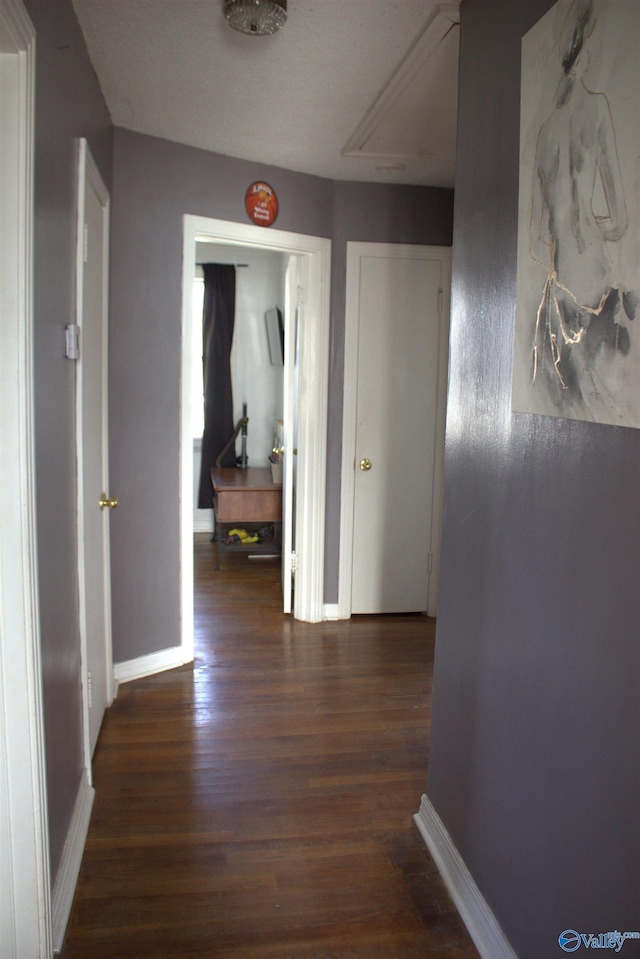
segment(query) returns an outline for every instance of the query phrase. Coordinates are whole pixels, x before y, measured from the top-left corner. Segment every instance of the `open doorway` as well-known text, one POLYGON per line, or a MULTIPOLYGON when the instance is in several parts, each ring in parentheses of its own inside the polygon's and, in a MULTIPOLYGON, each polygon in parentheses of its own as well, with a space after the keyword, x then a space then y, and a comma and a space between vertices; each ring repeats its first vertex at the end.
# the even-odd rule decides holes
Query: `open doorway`
POLYGON ((280 252, 197 242, 196 248, 196 270, 193 289, 192 344, 192 425, 193 447, 194 533, 214 533, 211 501, 206 507, 198 504, 198 493, 204 423, 202 361, 202 307, 204 292, 203 264, 214 263, 234 265, 236 270, 235 321, 230 361, 233 392, 233 424, 237 426, 245 415, 249 422, 235 440, 234 455, 250 468, 269 468, 274 444, 275 424, 284 421, 284 357, 282 349, 271 352, 266 315, 276 309, 284 317, 288 257, 280 252))
MULTIPOLYGON (((296 365, 298 389, 295 412, 298 440, 295 455, 287 434, 287 413, 285 409, 284 473, 291 469, 292 459, 296 455, 296 512, 291 518, 296 545, 296 583, 292 611, 295 618, 309 623, 323 620, 323 584, 325 517, 326 437, 329 328, 330 240, 185 214, 183 234, 183 284, 181 390, 180 519, 181 539, 181 638, 183 654, 193 656, 193 517, 192 358, 192 292, 197 260, 198 244, 206 244, 217 252, 237 250, 240 256, 250 251, 267 251, 280 254, 284 261, 295 264, 295 276, 289 275, 284 310, 285 333, 294 311, 298 316, 299 337, 296 365)), ((283 573, 289 572, 286 554, 283 558, 283 573)))

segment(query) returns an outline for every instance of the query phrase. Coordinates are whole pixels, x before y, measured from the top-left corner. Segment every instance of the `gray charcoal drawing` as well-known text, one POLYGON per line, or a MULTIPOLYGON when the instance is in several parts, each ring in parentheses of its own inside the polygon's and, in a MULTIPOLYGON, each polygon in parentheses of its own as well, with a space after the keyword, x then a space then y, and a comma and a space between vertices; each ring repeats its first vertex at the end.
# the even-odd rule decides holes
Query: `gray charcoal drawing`
POLYGON ((523 40, 520 195, 518 253, 518 278, 513 409, 640 428, 640 330, 638 250, 638 144, 640 88, 638 66, 639 18, 636 0, 560 0, 523 40))

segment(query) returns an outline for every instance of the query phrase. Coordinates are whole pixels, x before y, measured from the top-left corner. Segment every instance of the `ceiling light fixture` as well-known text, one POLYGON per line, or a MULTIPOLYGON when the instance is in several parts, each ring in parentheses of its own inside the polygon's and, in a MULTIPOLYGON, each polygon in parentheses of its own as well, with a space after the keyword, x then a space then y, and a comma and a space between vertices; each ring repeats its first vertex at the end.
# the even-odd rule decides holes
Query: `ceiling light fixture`
POLYGON ((224 0, 223 8, 225 17, 232 28, 246 34, 257 36, 271 35, 278 31, 284 24, 287 18, 287 0, 224 0))

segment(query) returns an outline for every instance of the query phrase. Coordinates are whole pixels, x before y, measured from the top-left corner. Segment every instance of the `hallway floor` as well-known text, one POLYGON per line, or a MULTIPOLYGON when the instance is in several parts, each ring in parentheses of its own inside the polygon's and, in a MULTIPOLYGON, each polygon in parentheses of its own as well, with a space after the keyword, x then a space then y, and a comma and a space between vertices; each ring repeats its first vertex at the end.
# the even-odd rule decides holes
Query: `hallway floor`
POLYGON ((196 535, 196 664, 121 686, 117 700, 106 714, 94 760, 95 802, 85 854, 62 955, 63 959, 418 959, 477 959, 478 955, 444 888, 412 818, 425 788, 435 621, 419 616, 357 617, 347 623, 302 624, 282 615, 278 562, 224 555, 222 571, 214 571, 214 548, 206 534, 196 535))

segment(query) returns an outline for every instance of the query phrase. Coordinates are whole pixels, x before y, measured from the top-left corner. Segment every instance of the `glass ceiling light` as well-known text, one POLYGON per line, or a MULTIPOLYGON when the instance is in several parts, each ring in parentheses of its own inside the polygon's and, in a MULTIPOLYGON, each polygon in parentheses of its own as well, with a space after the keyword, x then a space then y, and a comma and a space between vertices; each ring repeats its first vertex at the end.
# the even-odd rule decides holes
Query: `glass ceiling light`
POLYGON ((230 26, 234 29, 246 34, 260 36, 273 34, 283 26, 287 18, 287 5, 286 0, 224 0, 224 14, 230 26))

